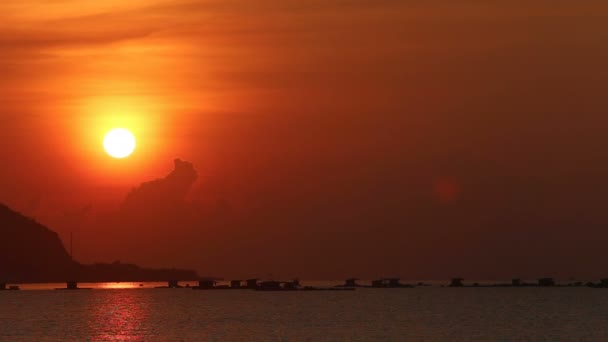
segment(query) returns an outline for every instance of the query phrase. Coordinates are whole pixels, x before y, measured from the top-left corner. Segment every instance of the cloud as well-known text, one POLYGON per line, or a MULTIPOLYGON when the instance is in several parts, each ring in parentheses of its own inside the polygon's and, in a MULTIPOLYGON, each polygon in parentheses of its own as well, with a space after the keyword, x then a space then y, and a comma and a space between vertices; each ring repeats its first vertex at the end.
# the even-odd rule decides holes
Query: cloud
POLYGON ((131 213, 143 210, 142 214, 148 215, 155 212, 170 210, 185 204, 186 198, 193 185, 198 178, 198 174, 192 163, 179 159, 175 159, 174 164, 174 169, 170 174, 163 178, 143 183, 128 194, 122 206, 123 213, 131 213))
POLYGON ((65 30, 53 31, 38 29, 28 30, 10 34, 10 35, 5 32, 0 32, 0 49, 6 49, 8 48, 21 50, 24 49, 35 49, 75 45, 85 46, 90 45, 108 44, 128 40, 147 37, 153 32, 153 29, 140 29, 129 30, 114 30, 102 32, 93 31, 67 32, 65 30))

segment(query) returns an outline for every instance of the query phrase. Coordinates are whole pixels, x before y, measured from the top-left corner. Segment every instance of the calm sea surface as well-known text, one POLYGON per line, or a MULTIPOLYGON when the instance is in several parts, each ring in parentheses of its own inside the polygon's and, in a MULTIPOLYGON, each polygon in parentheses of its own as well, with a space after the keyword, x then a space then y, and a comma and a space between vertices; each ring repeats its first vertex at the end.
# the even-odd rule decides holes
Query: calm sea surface
POLYGON ((410 289, 359 289, 353 292, 259 292, 246 290, 210 291, 195 291, 188 289, 153 289, 153 284, 124 284, 96 284, 96 289, 79 291, 56 291, 51 289, 65 284, 21 286, 31 291, 0 291, 0 341, 200 341, 211 340, 234 341, 354 341, 453 340, 581 340, 608 341, 608 289, 572 288, 454 288, 431 287, 410 289))

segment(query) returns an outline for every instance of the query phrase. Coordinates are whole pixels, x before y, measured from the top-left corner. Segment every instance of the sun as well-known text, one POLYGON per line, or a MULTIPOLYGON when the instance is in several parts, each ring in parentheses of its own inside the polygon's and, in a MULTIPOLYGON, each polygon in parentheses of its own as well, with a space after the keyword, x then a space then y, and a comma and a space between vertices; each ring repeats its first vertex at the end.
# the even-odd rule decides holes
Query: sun
POLYGON ((136 145, 136 139, 134 135, 128 130, 124 128, 116 128, 109 131, 105 136, 103 143, 104 148, 107 153, 112 157, 119 159, 126 158, 134 152, 136 145))

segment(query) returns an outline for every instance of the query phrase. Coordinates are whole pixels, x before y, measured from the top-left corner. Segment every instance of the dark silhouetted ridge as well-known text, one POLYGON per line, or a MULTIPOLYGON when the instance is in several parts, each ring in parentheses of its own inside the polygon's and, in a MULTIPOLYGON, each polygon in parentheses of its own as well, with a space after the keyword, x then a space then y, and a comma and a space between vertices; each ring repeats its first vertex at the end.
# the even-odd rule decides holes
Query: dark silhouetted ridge
POLYGON ((20 281, 26 282, 38 279, 63 279, 76 269, 78 264, 74 262, 64 248, 56 232, 50 230, 34 220, 24 216, 4 205, 0 204, 0 252, 2 256, 0 260, 0 279, 13 282, 20 281))
POLYGON ((72 259, 65 249, 57 233, 35 221, 11 209, 5 205, 0 204, 0 282, 22 283, 35 282, 63 282, 70 278, 83 282, 126 281, 165 281, 169 279, 192 280, 199 279, 195 271, 173 269, 147 269, 131 264, 125 264, 117 262, 109 264, 82 265, 72 259))

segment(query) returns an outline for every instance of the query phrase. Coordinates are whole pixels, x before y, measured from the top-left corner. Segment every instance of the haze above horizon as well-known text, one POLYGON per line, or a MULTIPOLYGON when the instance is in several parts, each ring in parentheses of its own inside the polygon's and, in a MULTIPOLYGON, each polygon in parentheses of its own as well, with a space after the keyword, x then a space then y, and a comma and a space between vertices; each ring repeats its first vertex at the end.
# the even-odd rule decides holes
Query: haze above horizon
POLYGON ((9 0, 0 2, 0 200, 67 237, 71 231, 77 236, 75 257, 83 262, 123 260, 146 266, 192 268, 200 273, 240 278, 253 269, 277 275, 314 279, 371 278, 396 275, 404 279, 444 279, 455 275, 470 279, 497 279, 549 277, 596 279, 606 277, 603 250, 608 234, 608 212, 604 207, 608 169, 605 132, 608 120, 604 90, 607 79, 608 4, 600 0, 564 1, 368 1, 226 0, 78 1, 9 0), (104 134, 121 126, 138 138, 135 152, 122 160, 109 157, 103 149, 104 134))

